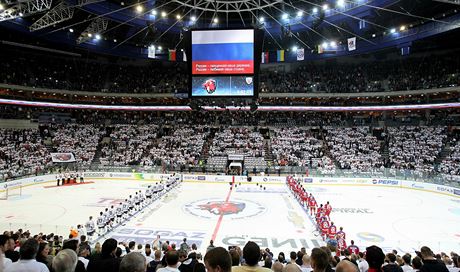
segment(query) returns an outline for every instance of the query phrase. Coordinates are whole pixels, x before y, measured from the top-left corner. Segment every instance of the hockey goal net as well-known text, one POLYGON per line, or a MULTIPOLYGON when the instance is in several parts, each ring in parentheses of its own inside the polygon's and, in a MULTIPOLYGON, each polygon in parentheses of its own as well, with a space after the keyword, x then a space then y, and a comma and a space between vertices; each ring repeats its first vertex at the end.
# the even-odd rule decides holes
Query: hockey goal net
POLYGON ((16 196, 21 196, 22 194, 22 186, 18 186, 20 187, 16 187, 8 188, 9 187, 0 190, 0 200, 7 200, 11 197, 16 196))

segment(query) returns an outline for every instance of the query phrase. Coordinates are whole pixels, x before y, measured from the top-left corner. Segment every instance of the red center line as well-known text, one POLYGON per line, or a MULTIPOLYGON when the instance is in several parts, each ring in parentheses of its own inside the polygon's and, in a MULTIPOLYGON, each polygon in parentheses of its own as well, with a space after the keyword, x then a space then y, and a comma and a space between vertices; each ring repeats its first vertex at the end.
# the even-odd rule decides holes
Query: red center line
MULTIPOLYGON (((218 232, 223 218, 223 214, 221 213, 219 217, 216 225, 211 239, 214 241, 215 241, 216 237, 218 232)), ((229 191, 225 200, 225 204, 227 204, 234 187, 234 183, 235 179, 233 175, 232 178, 232 182, 231 189, 229 191)))

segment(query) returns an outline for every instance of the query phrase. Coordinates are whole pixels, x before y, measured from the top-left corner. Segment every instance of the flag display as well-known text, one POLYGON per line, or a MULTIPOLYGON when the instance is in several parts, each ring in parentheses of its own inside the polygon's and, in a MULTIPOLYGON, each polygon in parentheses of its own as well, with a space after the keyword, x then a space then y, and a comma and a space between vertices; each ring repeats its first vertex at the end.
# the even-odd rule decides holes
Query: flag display
POLYGON ((301 61, 305 59, 305 52, 304 48, 301 48, 297 49, 297 60, 300 61, 301 61))
POLYGON ((351 51, 356 50, 356 37, 352 37, 354 38, 349 38, 348 41, 348 50, 351 51))
POLYGON ((324 49, 323 49, 322 45, 318 45, 318 54, 320 54, 324 53, 324 49))
POLYGON ((285 51, 283 50, 277 50, 277 61, 280 62, 284 62, 285 60, 285 51))
POLYGON ((151 45, 153 46, 149 46, 148 49, 148 58, 154 58, 156 57, 155 52, 156 49, 155 46, 151 45))
POLYGON ((261 64, 262 63, 269 63, 269 52, 262 52, 261 64))
POLYGON ((192 31, 192 52, 191 56, 192 66, 192 74, 254 74, 254 30, 250 29, 242 29, 238 30, 214 30, 192 31))
POLYGON ((76 160, 73 154, 71 153, 50 153, 51 157, 53 162, 58 163, 64 163, 75 162, 76 160))
POLYGON ((176 61, 176 50, 169 50, 168 59, 168 60, 172 61, 176 61))

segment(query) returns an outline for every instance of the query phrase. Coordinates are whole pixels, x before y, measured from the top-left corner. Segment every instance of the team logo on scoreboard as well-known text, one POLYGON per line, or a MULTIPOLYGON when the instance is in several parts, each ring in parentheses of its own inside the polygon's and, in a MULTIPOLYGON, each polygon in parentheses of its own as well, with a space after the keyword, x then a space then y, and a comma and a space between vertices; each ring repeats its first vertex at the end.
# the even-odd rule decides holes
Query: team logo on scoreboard
POLYGON ((207 79, 202 85, 202 87, 206 90, 208 94, 211 94, 215 92, 217 88, 217 84, 216 80, 212 79, 207 79))
POLYGON ((266 208, 256 202, 246 200, 236 199, 232 201, 225 201, 221 199, 205 199, 192 202, 184 205, 183 210, 189 213, 202 218, 211 219, 216 218, 222 215, 231 219, 242 219, 259 215, 265 212, 266 208))
POLYGON ((251 85, 253 82, 253 78, 251 77, 246 77, 245 80, 248 85, 251 85))

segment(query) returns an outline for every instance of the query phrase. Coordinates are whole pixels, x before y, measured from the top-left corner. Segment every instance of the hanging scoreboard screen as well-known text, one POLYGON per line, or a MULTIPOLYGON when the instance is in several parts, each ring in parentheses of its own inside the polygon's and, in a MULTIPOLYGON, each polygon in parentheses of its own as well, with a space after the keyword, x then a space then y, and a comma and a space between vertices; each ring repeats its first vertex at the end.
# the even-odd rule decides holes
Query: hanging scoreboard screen
POLYGON ((237 75, 233 76, 194 76, 192 80, 192 95, 195 96, 238 96, 254 96, 254 91, 253 76, 240 76, 237 75))
POLYGON ((189 97, 193 98, 232 97, 255 97, 257 93, 258 81, 258 72, 260 64, 260 54, 255 53, 261 50, 261 46, 264 32, 253 29, 198 29, 196 30, 191 30, 188 38, 190 41, 188 51, 191 57, 188 63, 189 67, 189 97))
POLYGON ((235 30, 212 30, 192 31, 192 75, 231 74, 254 74, 254 29, 237 29, 235 30))

